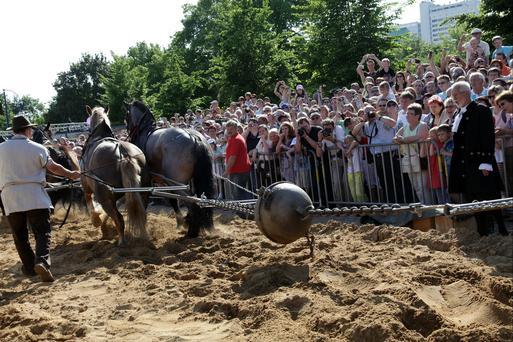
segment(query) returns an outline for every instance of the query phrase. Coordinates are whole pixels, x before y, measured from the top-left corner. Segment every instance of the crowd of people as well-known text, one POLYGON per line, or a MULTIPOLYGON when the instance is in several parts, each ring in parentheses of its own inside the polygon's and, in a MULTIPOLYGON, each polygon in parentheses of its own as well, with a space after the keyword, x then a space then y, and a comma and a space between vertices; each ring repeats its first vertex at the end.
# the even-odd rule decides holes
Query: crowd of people
POLYGON ((507 137, 513 133, 511 56, 513 47, 503 45, 503 39, 498 36, 492 38, 493 52, 487 42, 481 40, 481 30, 475 29, 461 37, 457 47, 462 56, 443 53, 439 62, 429 53, 424 64, 420 58, 409 59, 404 70, 395 70, 393 63, 387 58, 378 59, 375 54, 364 54, 356 70, 361 82, 327 91, 322 85, 310 95, 302 84, 291 86, 283 81, 277 81, 274 91, 276 98, 260 97, 249 91, 223 109, 215 99, 207 110, 190 110, 185 114, 161 119, 157 125, 195 128, 204 134, 212 147, 217 173, 236 174, 243 170, 250 174, 239 184, 251 190, 282 180, 294 182, 307 189, 312 197, 324 207, 337 202, 421 202, 427 204, 445 203, 454 200, 449 195, 449 176, 453 151, 454 122, 460 107, 452 94, 455 84, 465 82, 469 84, 471 100, 488 108, 493 119, 496 137, 495 156, 499 172, 508 194, 513 191, 513 141, 507 137), (228 127, 235 127, 245 143, 248 165, 242 168, 227 165, 230 155, 230 141, 237 136, 228 134, 228 127))

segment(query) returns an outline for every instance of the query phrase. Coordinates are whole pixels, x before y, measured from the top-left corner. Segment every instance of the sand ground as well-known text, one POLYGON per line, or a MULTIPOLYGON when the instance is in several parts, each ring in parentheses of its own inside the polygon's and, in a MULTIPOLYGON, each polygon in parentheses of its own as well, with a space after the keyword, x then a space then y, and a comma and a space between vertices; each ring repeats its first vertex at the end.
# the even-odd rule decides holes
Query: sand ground
POLYGON ((164 212, 149 213, 148 227, 152 242, 135 242, 128 248, 118 248, 113 240, 100 240, 100 233, 84 214, 74 214, 65 226, 53 232, 52 269, 57 281, 49 285, 22 276, 18 257, 9 230, 0 228, 0 341, 183 341, 187 340, 288 341, 511 341, 513 334, 513 257, 512 237, 492 236, 479 238, 472 228, 463 226, 443 234, 433 231, 426 233, 405 228, 367 225, 361 226, 332 221, 311 227, 316 243, 315 258, 311 259, 305 238, 285 246, 274 244, 259 232, 255 224, 229 215, 216 216, 216 230, 209 235, 193 239, 183 239, 185 230, 176 228, 175 219, 164 212))

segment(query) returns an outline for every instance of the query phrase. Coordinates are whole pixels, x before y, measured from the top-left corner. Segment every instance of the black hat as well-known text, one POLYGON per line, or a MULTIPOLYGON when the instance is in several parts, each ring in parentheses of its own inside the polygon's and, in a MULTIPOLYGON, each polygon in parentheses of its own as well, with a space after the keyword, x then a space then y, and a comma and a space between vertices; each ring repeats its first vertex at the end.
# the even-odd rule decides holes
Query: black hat
POLYGON ((23 115, 18 115, 13 117, 12 123, 12 127, 8 127, 7 130, 17 130, 15 131, 21 130, 25 128, 31 127, 35 127, 38 125, 32 124, 31 124, 29 120, 23 115))

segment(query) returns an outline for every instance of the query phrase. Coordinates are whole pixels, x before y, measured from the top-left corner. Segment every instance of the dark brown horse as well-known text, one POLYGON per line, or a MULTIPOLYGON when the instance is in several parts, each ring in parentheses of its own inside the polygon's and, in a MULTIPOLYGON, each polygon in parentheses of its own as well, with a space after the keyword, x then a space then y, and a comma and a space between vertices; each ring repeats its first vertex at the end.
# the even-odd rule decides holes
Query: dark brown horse
MULTIPOLYGON (((126 104, 127 110, 126 122, 129 133, 130 141, 137 145, 145 153, 148 167, 154 178, 158 178, 160 182, 164 182, 174 186, 173 181, 183 184, 193 183, 193 194, 199 196, 203 195, 211 199, 214 195, 214 186, 211 154, 209 146, 205 138, 196 131, 192 130, 176 128, 167 128, 155 129, 155 120, 150 110, 141 101, 135 101, 130 104, 126 104)), ((197 237, 201 229, 213 229, 213 210, 209 208, 201 208, 193 203, 187 203, 189 208, 186 220, 188 224, 188 236, 197 237)), ((178 219, 181 215, 176 201, 171 201, 178 219)))
MULTIPOLYGON (((91 214, 93 225, 98 226, 102 225, 100 214, 96 209, 93 200, 97 201, 110 218, 112 218, 118 233, 118 245, 125 245, 125 226, 123 218, 117 208, 116 201, 124 195, 111 192, 110 188, 129 188, 145 186, 147 178, 145 168, 146 160, 142 151, 135 144, 114 139, 107 113, 100 107, 91 108, 87 105, 86 109, 91 119, 91 133, 84 147, 82 158, 83 174, 81 181, 87 204, 91 214)), ((138 192, 132 193, 127 192, 125 196, 125 202, 128 215, 128 233, 133 237, 147 238, 146 223, 145 199, 138 192)))

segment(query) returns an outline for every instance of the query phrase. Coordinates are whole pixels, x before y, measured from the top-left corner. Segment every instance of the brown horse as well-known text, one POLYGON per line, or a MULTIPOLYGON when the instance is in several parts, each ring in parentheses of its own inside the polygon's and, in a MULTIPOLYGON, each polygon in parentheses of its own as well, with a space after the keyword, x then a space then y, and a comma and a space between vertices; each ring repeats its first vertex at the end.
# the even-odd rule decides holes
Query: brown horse
MULTIPOLYGON (((199 196, 203 195, 209 198, 213 198, 215 193, 211 153, 210 148, 205 138, 197 131, 172 127, 170 128, 155 129, 155 119, 149 108, 143 102, 135 101, 130 104, 126 104, 127 112, 126 120, 130 141, 143 150, 146 156, 148 168, 157 179, 162 179, 170 185, 176 185, 176 182, 183 184, 193 183, 193 191, 188 193, 199 196)), ((188 224, 188 237, 196 237, 203 230, 213 229, 213 208, 200 208, 196 203, 188 203, 189 208, 186 220, 188 224)), ((172 205, 177 213, 177 221, 180 217, 180 212, 176 201, 171 201, 172 205)))
MULTIPOLYGON (((83 174, 81 180, 86 202, 91 214, 93 225, 98 226, 102 225, 102 231, 105 235, 104 226, 100 219, 100 213, 96 210, 93 199, 98 202, 109 217, 113 219, 118 235, 118 245, 125 245, 125 225, 122 214, 118 211, 116 201, 124 195, 112 192, 110 188, 129 188, 145 186, 148 182, 145 167, 146 161, 143 152, 136 146, 131 143, 114 139, 107 112, 101 107, 91 108, 87 105, 86 110, 90 117, 91 133, 84 147, 82 158, 83 174)), ((128 233, 133 237, 148 238, 146 230, 146 199, 137 192, 132 193, 128 192, 124 194, 128 218, 128 233)))

